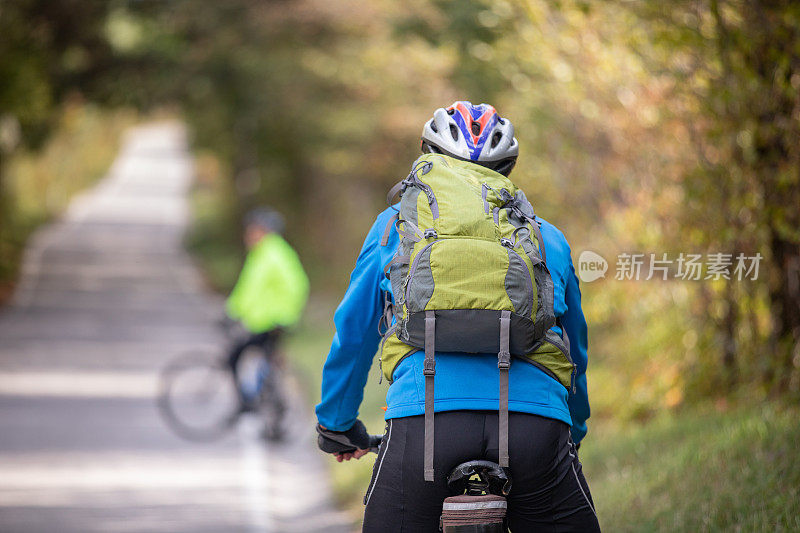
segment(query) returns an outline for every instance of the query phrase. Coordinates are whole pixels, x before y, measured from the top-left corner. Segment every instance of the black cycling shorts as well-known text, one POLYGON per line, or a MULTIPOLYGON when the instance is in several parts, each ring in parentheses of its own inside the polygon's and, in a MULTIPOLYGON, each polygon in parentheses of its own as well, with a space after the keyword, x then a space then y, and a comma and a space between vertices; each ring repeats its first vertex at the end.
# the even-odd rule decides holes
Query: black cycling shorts
MULTIPOLYGON (((439 531, 439 521, 443 500, 450 495, 447 489, 446 478, 457 464, 476 459, 498 462, 498 413, 486 411, 451 411, 436 413, 434 458, 435 478, 434 482, 424 482, 423 472, 424 416, 416 416, 392 419, 388 423, 365 498, 364 532, 392 532, 435 533, 439 531)), ((511 532, 595 532, 600 530, 591 495, 566 424, 556 420, 529 414, 511 412, 509 424, 510 472, 513 486, 508 497, 508 519, 511 532)))

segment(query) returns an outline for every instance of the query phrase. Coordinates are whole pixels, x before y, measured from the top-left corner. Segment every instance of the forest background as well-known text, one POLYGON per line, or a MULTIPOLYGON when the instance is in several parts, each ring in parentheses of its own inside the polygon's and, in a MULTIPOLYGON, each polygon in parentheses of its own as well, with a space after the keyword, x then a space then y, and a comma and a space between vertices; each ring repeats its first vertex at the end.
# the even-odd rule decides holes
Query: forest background
MULTIPOLYGON (((593 412, 583 458, 602 522, 613 530, 781 529, 800 528, 797 403, 800 398, 800 5, 791 1, 699 0, 615 2, 595 1, 294 0, 209 2, 155 1, 6 0, 0 6, 0 297, 11 293, 25 241, 37 226, 62 212, 70 197, 107 171, 124 128, 144 118, 178 116, 187 123, 196 157, 193 227, 186 240, 213 288, 229 290, 242 262, 241 218, 248 209, 265 203, 281 209, 288 219, 287 237, 296 247, 312 278, 312 304, 290 350, 312 403, 318 397, 319 373, 332 333, 331 317, 370 224, 385 205, 385 191, 406 174, 418 152, 421 127, 435 109, 459 99, 491 103, 515 124, 521 157, 511 177, 526 191, 538 214, 558 226, 568 237, 576 266, 582 251, 592 251, 609 261, 605 277, 581 285, 590 341, 588 382, 593 412), (692 256, 700 271, 689 270, 692 256)), ((342 501, 354 507, 372 465, 332 465, 342 501)), ((384 388, 370 381, 362 414, 378 432, 384 388)))

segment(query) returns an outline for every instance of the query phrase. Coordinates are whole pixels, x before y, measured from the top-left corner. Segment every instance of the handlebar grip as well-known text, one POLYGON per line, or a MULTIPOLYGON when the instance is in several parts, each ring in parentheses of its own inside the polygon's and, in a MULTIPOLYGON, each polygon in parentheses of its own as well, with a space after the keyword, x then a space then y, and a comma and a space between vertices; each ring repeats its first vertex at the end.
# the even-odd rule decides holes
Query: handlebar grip
POLYGON ((378 448, 382 441, 383 435, 369 435, 369 451, 371 452, 378 453, 378 448))

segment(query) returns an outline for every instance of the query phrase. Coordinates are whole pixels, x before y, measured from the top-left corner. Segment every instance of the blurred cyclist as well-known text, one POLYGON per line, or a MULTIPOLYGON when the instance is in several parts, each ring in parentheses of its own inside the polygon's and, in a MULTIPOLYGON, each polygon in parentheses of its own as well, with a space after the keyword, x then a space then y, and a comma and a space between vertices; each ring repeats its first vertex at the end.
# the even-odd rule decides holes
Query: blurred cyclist
MULTIPOLYGON (((423 464, 426 447, 425 395, 432 372, 424 349, 412 348, 394 360, 393 369, 382 368, 390 383, 387 395, 386 429, 365 499, 364 532, 438 532, 443 499, 448 496, 447 475, 457 464, 476 459, 499 462, 498 409, 498 353, 480 354, 435 351, 435 391, 432 397, 436 419, 432 470, 423 464)), ((577 454, 577 445, 586 434, 589 409, 585 372, 587 364, 587 327, 581 308, 581 297, 566 238, 556 227, 531 213, 532 223, 537 223, 546 252, 544 261, 552 279, 554 323, 551 334, 563 339, 575 365, 568 389, 543 367, 515 360, 508 368, 507 404, 510 413, 506 445, 511 457, 509 469, 513 483, 508 499, 508 518, 511 531, 600 531, 592 500, 577 454)), ((316 408, 320 448, 344 461, 365 455, 370 440, 358 412, 366 380, 383 331, 396 321, 384 311, 394 305, 402 305, 409 296, 393 294, 392 283, 385 274, 397 262, 408 264, 409 255, 396 252, 401 241, 397 226, 402 221, 405 240, 437 239, 435 231, 416 229, 405 220, 397 221, 397 205, 382 212, 369 231, 350 279, 349 287, 334 316, 336 331, 323 372, 321 401, 316 408), (381 318, 387 322, 379 333, 381 318)), ((439 108, 423 128, 422 152, 442 154, 445 166, 457 167, 465 173, 503 180, 479 165, 507 177, 517 160, 518 145, 511 122, 500 117, 491 105, 456 102, 447 108, 439 108)), ((436 203, 420 192, 416 205, 425 210, 436 203)), ((452 199, 437 199, 444 210, 459 209, 452 199)), ((470 328, 470 320, 463 320, 457 326, 470 328)), ((384 341, 398 343, 387 335, 384 341)))
MULTIPOLYGON (((260 347, 265 357, 271 357, 282 329, 295 324, 300 318, 306 302, 309 290, 309 281, 296 252, 281 236, 284 225, 283 217, 276 211, 268 208, 259 208, 248 213, 245 218, 244 241, 249 251, 236 284, 226 303, 227 318, 237 324, 244 333, 235 341, 228 358, 235 376, 240 358, 247 347, 260 347)), ((254 398, 242 398, 244 406, 250 403, 254 398)))

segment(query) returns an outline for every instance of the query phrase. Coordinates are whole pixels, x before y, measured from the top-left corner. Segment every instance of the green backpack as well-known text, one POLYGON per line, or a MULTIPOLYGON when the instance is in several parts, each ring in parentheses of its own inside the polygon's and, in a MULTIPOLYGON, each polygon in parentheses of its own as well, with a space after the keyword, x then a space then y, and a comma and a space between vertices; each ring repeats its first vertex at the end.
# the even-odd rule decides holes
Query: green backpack
POLYGON ((425 154, 415 162, 409 175, 389 191, 389 204, 400 194, 400 212, 388 222, 381 243, 386 245, 393 224, 402 237, 397 252, 387 268, 394 298, 393 304, 387 302, 386 325, 394 315, 396 322, 384 334, 380 351, 381 373, 391 382, 394 370, 400 361, 420 349, 425 350, 425 444, 424 473, 426 481, 433 481, 434 394, 435 352, 498 353, 499 381, 499 460, 501 466, 508 466, 508 371, 511 355, 538 366, 570 390, 575 367, 569 353, 569 343, 565 330, 563 338, 551 329, 557 323, 553 308, 553 283, 545 262, 545 251, 539 223, 524 193, 503 175, 479 165, 438 154, 425 154))

